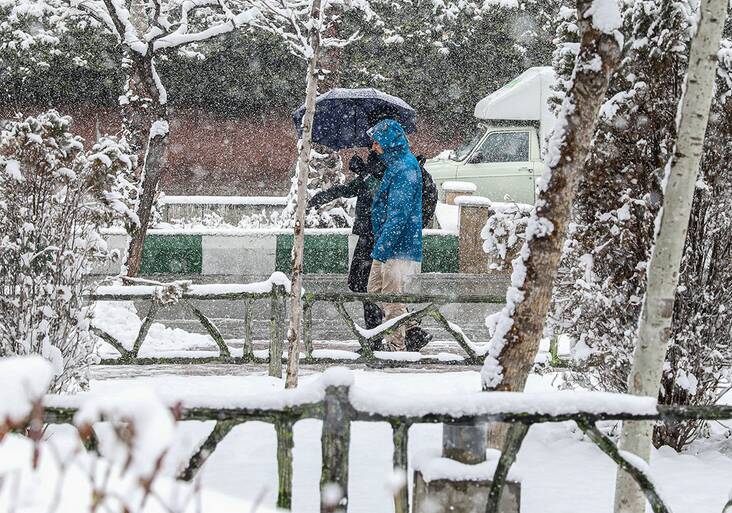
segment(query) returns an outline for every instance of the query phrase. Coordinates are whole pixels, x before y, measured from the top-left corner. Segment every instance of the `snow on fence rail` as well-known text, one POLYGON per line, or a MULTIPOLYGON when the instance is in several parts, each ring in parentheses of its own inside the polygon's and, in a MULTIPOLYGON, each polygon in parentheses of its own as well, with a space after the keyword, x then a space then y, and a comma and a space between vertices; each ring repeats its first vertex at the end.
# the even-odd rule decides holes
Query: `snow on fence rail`
MULTIPOLYGON (((574 421, 593 443, 636 480, 652 507, 653 513, 670 513, 649 475, 647 466, 624 455, 595 424, 603 420, 682 420, 698 419, 713 420, 732 419, 732 406, 660 406, 653 398, 597 392, 562 392, 531 394, 508 392, 484 392, 444 394, 437 397, 377 398, 368 390, 361 390, 353 384, 353 373, 347 369, 331 368, 316 382, 299 388, 239 399, 223 404, 199 402, 185 402, 172 408, 179 421, 215 420, 216 424, 209 436, 190 458, 185 469, 178 476, 181 480, 191 481, 218 445, 236 425, 251 421, 263 421, 274 425, 277 437, 277 455, 279 488, 277 507, 289 509, 292 503, 293 449, 293 424, 304 419, 319 419, 323 421, 322 434, 321 498, 328 494, 329 484, 336 483, 343 494, 342 504, 347 503, 349 463, 350 428, 353 421, 385 422, 391 425, 394 445, 393 460, 395 470, 407 472, 409 427, 419 423, 448 423, 471 424, 493 421, 512 424, 503 450, 494 470, 486 513, 495 513, 510 469, 530 427, 535 423, 574 421)), ((71 423, 85 399, 78 396, 48 396, 43 420, 48 423, 71 423)), ((395 496, 395 512, 409 512, 409 492, 404 486, 395 496)), ((322 500, 323 511, 331 511, 332 504, 322 500)))
MULTIPOLYGON (((290 281, 283 273, 276 272, 266 281, 248 284, 226 284, 194 285, 189 282, 174 282, 165 284, 125 286, 101 286, 88 298, 93 301, 122 301, 150 299, 150 306, 131 348, 127 348, 115 336, 92 324, 92 331, 120 353, 120 358, 102 360, 104 364, 197 363, 219 362, 236 363, 268 363, 270 376, 281 377, 286 326, 286 302, 290 281), (215 342, 219 350, 219 356, 202 358, 170 357, 139 358, 140 349, 158 312, 163 306, 181 304, 187 307, 215 342), (244 304, 244 343, 241 357, 234 358, 219 329, 192 301, 217 300, 242 300, 244 304), (252 307, 254 300, 270 300, 270 330, 269 353, 265 358, 254 355, 252 329, 252 307)), ((380 361, 383 365, 404 366, 416 363, 436 362, 452 364, 481 365, 488 346, 472 342, 458 325, 447 320, 440 310, 440 306, 450 304, 503 303, 504 297, 489 295, 382 294, 343 292, 305 292, 303 296, 304 311, 303 336, 306 363, 329 363, 344 362, 346 358, 328 354, 317 356, 313 349, 312 332, 313 317, 312 312, 314 304, 318 301, 332 303, 343 321, 356 338, 362 349, 361 356, 352 361, 357 363, 380 361), (371 343, 380 337, 395 332, 400 326, 426 318, 431 317, 456 340, 465 353, 466 357, 440 355, 434 356, 417 355, 410 353, 385 353, 372 351, 371 343), (344 307, 346 303, 364 301, 420 304, 417 309, 370 330, 362 329, 344 307)))
POLYGON ((160 202, 165 205, 254 205, 258 206, 263 205, 268 205, 285 206, 287 203, 287 196, 181 196, 165 195, 160 202))

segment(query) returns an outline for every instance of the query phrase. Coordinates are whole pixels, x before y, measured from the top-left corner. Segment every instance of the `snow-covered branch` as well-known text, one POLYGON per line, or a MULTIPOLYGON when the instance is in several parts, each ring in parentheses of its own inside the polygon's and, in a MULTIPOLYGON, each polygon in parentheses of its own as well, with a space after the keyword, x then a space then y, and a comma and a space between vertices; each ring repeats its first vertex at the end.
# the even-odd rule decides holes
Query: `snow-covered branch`
POLYGON ((253 7, 236 14, 225 8, 223 2, 216 2, 215 5, 221 6, 224 11, 225 22, 215 22, 202 30, 189 32, 190 23, 189 16, 194 9, 208 7, 213 3, 208 0, 200 0, 195 2, 191 1, 185 3, 182 12, 180 21, 176 30, 170 33, 161 36, 157 35, 152 38, 154 50, 177 47, 196 42, 205 41, 235 30, 244 25, 251 24, 258 15, 258 10, 253 7))
POLYGON ((132 50, 143 55, 147 52, 147 46, 140 38, 130 19, 130 12, 121 0, 102 0, 105 8, 115 27, 116 34, 125 45, 132 50))

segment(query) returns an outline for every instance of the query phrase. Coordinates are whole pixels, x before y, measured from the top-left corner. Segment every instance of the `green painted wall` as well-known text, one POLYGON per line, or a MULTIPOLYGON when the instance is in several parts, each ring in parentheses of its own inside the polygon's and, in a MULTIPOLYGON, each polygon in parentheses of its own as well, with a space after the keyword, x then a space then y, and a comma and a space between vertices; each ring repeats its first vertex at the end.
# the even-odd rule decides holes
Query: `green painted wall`
POLYGON ((148 235, 145 240, 140 274, 160 274, 164 273, 183 274, 202 274, 202 237, 198 235, 148 235))
MULTIPOLYGON (((343 274, 348 272, 349 261, 348 240, 348 235, 306 235, 304 249, 304 273, 309 274, 343 274)), ((289 274, 291 270, 291 254, 294 236, 288 235, 278 235, 276 250, 276 270, 289 274)))
MULTIPOLYGON (((202 235, 147 235, 145 242, 142 261, 141 274, 201 274, 203 256, 202 235)), ((310 274, 347 274, 349 266, 348 235, 305 235, 304 272, 310 274)), ((423 237, 423 253, 422 272, 459 273, 459 252, 458 237, 453 235, 428 235, 423 237)), ((293 235, 277 235, 276 241, 275 270, 289 274, 291 270, 291 253, 293 241, 293 235)), ((272 258, 263 254, 261 258, 272 258)))
POLYGON ((423 259, 421 273, 439 272, 444 273, 455 273, 459 272, 459 245, 457 236, 433 235, 428 235, 423 237, 423 259))

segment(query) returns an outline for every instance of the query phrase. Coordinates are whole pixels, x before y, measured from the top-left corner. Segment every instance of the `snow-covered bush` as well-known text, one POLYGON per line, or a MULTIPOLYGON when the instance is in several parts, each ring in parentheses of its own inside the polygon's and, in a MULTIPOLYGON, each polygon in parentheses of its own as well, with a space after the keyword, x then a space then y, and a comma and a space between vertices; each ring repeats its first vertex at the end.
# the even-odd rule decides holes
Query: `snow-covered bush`
MULTIPOLYGON (((43 431, 44 396, 53 379, 54 370, 51 364, 38 356, 0 358, 0 386, 5 393, 0 394, 0 488, 0 511, 22 511, 52 513, 56 511, 92 512, 99 511, 134 513, 145 511, 165 511, 171 513, 200 510, 200 485, 175 483, 164 475, 164 462, 169 465, 185 461, 183 451, 175 451, 180 439, 176 432, 176 419, 171 409, 152 391, 143 388, 87 399, 82 403, 74 419, 75 429, 52 428, 51 435, 43 431), (92 436, 98 443, 98 453, 85 450, 83 442, 92 436)), ((214 509, 210 511, 248 511, 241 503, 238 508, 214 509)))
POLYGON ((572 2, 564 1, 560 6, 557 15, 556 35, 552 42, 555 48, 552 57, 552 65, 557 73, 557 82, 552 86, 553 92, 549 99, 550 107, 557 115, 565 95, 571 84, 571 76, 579 48, 580 38, 576 5, 572 2))
MULTIPOLYGON (((732 374, 732 290, 729 286, 732 282, 732 173, 728 162, 732 155, 732 102, 730 84, 732 73, 732 41, 726 40, 722 47, 718 91, 723 92, 713 103, 705 144, 705 149, 695 192, 674 307, 672 331, 661 388, 662 402, 669 404, 714 404, 728 388, 732 374)), ((703 423, 668 421, 657 429, 657 441, 681 447, 691 442, 703 427, 703 423)))
POLYGON ((84 151, 82 139, 68 131, 72 119, 50 111, 35 117, 11 121, 0 135, 0 319, 0 356, 38 354, 51 361, 54 371, 53 390, 73 390, 84 386, 86 369, 93 356, 93 342, 88 333, 88 313, 83 302, 83 295, 92 285, 87 278, 93 262, 110 256, 97 228, 116 219, 135 220, 135 215, 121 194, 129 185, 124 178, 135 160, 125 145, 111 138, 103 138, 88 152, 84 151))
POLYGON ((0 388, 3 392, 0 402, 0 442, 6 433, 12 429, 18 429, 29 425, 33 413, 37 414, 44 396, 51 382, 53 374, 51 365, 41 357, 36 355, 25 357, 18 357, 0 358, 0 388))
POLYGON ((530 207, 521 205, 511 205, 504 208, 494 207, 493 213, 489 217, 481 233, 481 237, 484 241, 483 250, 494 260, 488 265, 492 270, 505 270, 517 255, 524 241, 524 236, 530 213, 530 207))

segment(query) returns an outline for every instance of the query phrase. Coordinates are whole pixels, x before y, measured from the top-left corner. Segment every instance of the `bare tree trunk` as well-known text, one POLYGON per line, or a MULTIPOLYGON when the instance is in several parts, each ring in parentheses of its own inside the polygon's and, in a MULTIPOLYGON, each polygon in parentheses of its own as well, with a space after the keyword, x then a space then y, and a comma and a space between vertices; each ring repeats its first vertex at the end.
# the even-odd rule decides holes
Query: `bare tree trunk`
MULTIPOLYGON (((697 31, 692 40, 684 93, 679 111, 677 139, 675 150, 666 168, 666 183, 663 206, 658 219, 656 239, 647 271, 647 288, 643 304, 632 366, 628 383, 628 393, 656 397, 658 393, 671 329, 672 317, 681 261, 709 114, 717 65, 717 56, 726 15, 727 0, 703 0, 700 6, 700 16, 697 31)), ((653 424, 649 422, 627 422, 623 426, 619 448, 633 453, 649 461, 653 424)), ((645 499, 632 478, 626 472, 619 472, 616 481, 615 513, 644 513, 645 499)))
POLYGON ((130 81, 138 91, 133 89, 129 92, 138 98, 147 98, 133 109, 125 109, 126 129, 135 144, 140 145, 143 140, 147 141, 140 173, 141 191, 136 210, 140 223, 130 229, 131 238, 125 262, 126 276, 133 277, 139 274, 144 243, 165 160, 165 156, 169 140, 169 131, 167 101, 164 90, 159 82, 153 61, 151 47, 147 56, 133 55, 130 81))
POLYGON ((298 161, 297 178, 297 204, 294 227, 294 240, 292 254, 292 264, 290 310, 290 321, 288 331, 288 355, 286 377, 286 388, 295 388, 298 382, 299 364, 299 347, 301 328, 302 310, 302 286, 305 210, 307 199, 307 182, 312 142, 312 128, 315 111, 315 104, 318 83, 317 70, 318 58, 320 50, 320 0, 313 0, 310 17, 312 22, 309 37, 312 54, 308 62, 305 109, 302 125, 302 136, 298 161))
POLYGON ((548 182, 543 183, 526 235, 526 240, 518 259, 514 261, 512 284, 507 294, 507 302, 491 343, 491 349, 483 367, 484 389, 521 391, 535 360, 570 218, 571 209, 585 159, 588 153, 599 109, 603 102, 611 74, 620 58, 620 49, 615 33, 616 27, 597 26, 588 12, 593 4, 592 0, 578 0, 577 5, 581 35, 580 47, 574 70, 573 80, 564 100, 555 132, 551 140, 547 160, 548 182))
POLYGON ((140 224, 131 231, 131 238, 126 261, 128 277, 134 277, 140 272, 144 242, 149 224, 152 210, 162 173, 162 169, 169 138, 169 124, 164 118, 153 122, 143 166, 142 192, 138 205, 137 212, 140 224))

